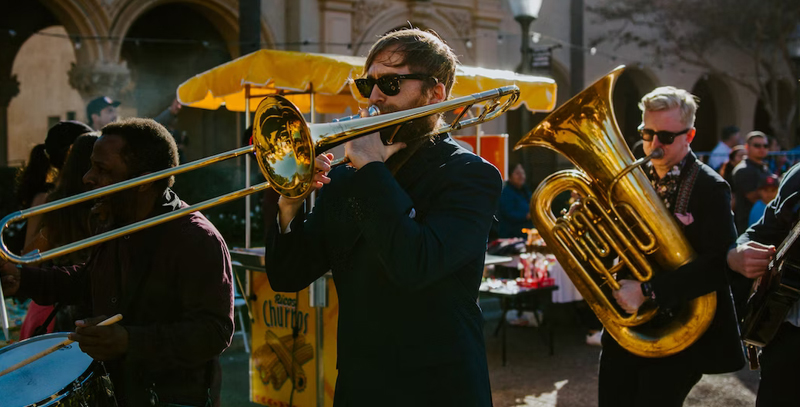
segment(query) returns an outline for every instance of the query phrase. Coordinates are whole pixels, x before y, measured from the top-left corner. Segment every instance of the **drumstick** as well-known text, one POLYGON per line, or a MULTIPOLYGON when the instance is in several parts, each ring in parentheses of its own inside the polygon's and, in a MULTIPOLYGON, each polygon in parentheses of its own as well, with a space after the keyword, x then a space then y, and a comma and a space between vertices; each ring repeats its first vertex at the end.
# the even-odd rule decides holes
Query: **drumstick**
MULTIPOLYGON (((50 354, 74 342, 73 340, 65 339, 64 341, 47 349, 24 360, 0 372, 0 377, 10 372, 18 369, 29 364, 50 354)), ((117 314, 97 324, 97 326, 105 326, 113 324, 121 320, 123 315, 117 314)))

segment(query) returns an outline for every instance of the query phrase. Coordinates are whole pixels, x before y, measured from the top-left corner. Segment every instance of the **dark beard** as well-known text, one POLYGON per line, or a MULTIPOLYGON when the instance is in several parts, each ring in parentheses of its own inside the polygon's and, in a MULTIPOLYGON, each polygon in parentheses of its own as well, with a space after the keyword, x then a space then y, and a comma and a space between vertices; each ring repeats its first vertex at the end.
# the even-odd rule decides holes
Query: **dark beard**
MULTIPOLYGON (((439 115, 432 115, 430 116, 422 117, 412 121, 404 122, 402 125, 390 127, 380 132, 382 140, 386 145, 389 141, 396 142, 403 142, 410 146, 410 144, 421 138, 427 138, 431 136, 429 133, 434 129, 438 121, 439 115)), ((377 106, 382 114, 386 114, 424 106, 427 105, 428 98, 427 94, 423 94, 409 106, 402 107, 390 104, 378 104, 377 106)))
MULTIPOLYGON (((404 142, 407 146, 391 156, 386 162, 387 168, 394 174, 413 156, 422 145, 429 142, 434 136, 433 132, 438 122, 438 115, 423 118, 410 122, 405 123, 398 132, 394 139, 395 142, 404 142)), ((388 130, 389 137, 393 134, 395 127, 388 130)), ((384 136, 384 131, 381 136, 385 144, 387 139, 384 136)))
POLYGON ((435 117, 429 116, 410 121, 397 126, 393 126, 383 130, 380 133, 384 144, 388 144, 389 141, 396 142, 403 142, 407 144, 413 143, 421 139, 429 139, 431 136, 437 122, 435 117))

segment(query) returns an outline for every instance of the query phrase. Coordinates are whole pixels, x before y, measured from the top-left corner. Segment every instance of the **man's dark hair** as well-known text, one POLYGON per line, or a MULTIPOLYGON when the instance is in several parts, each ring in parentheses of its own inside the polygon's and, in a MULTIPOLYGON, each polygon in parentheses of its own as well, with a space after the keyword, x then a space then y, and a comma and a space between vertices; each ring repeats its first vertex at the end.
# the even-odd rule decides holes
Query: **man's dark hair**
MULTIPOLYGON (((178 166, 178 151, 174 139, 166 128, 152 119, 136 118, 131 118, 108 124, 102 129, 102 135, 113 135, 121 137, 125 142, 121 154, 129 170, 129 178, 133 178, 146 173, 150 173, 178 166)), ((158 191, 174 185, 174 176, 153 182, 158 191)))
MULTIPOLYGON (((380 53, 387 49, 394 47, 393 52, 402 55, 401 62, 398 66, 408 66, 412 73, 419 73, 431 75, 445 85, 446 95, 448 98, 455 80, 455 72, 458 59, 450 47, 432 30, 426 31, 415 28, 405 28, 383 35, 372 47, 366 59, 364 71, 366 72, 380 53)), ((426 92, 435 85, 432 81, 424 81, 422 90, 426 92)))
POLYGON ((722 141, 724 142, 730 139, 731 137, 740 132, 740 129, 736 126, 732 125, 730 126, 726 126, 726 127, 722 129, 721 140, 722 141))

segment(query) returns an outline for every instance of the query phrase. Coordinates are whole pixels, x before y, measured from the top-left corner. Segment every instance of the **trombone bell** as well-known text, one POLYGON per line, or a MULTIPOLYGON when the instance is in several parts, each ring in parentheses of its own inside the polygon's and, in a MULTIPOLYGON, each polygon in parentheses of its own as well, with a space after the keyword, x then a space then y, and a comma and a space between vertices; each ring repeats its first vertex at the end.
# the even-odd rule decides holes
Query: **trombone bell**
POLYGON ((310 189, 310 184, 314 175, 315 146, 311 139, 310 129, 303 118, 301 113, 293 104, 283 97, 277 96, 264 99, 259 105, 256 112, 253 130, 253 143, 255 150, 254 154, 262 173, 277 192, 286 197, 293 198, 304 196, 310 189))

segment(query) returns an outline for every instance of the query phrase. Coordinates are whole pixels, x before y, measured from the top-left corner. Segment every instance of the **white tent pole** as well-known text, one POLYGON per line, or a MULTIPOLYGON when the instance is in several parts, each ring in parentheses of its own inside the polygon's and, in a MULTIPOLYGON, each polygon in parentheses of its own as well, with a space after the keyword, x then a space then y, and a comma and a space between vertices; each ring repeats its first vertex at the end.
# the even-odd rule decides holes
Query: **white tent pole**
MULTIPOLYGON (((245 249, 250 248, 251 238, 250 199, 250 195, 246 195, 245 200, 245 249)), ((249 128, 251 124, 250 109, 250 84, 245 84, 245 129, 249 128)), ((245 187, 250 188, 250 176, 251 154, 245 154, 245 187)), ((249 297, 252 292, 251 283, 251 271, 246 269, 245 276, 245 296, 249 297)), ((251 363, 251 378, 252 376, 252 361, 251 363)), ((240 133, 237 137, 241 137, 240 133)))
MULTIPOLYGON (((481 124, 476 125, 476 155, 481 156, 481 141, 482 131, 481 124)), ((480 108, 476 108, 477 113, 480 113, 480 108)))
MULTIPOLYGON (((245 248, 251 248, 251 216, 250 218, 251 205, 250 194, 245 199, 245 248)), ((250 85, 246 83, 245 88, 245 130, 251 126, 250 109, 250 85)), ((248 154, 245 157, 245 188, 250 188, 250 183, 251 157, 252 155, 248 154)))

